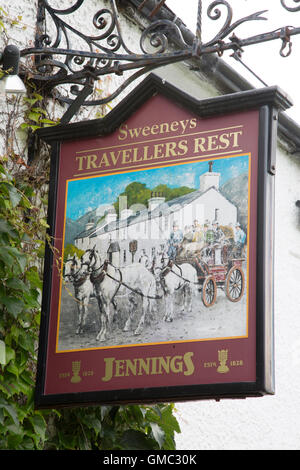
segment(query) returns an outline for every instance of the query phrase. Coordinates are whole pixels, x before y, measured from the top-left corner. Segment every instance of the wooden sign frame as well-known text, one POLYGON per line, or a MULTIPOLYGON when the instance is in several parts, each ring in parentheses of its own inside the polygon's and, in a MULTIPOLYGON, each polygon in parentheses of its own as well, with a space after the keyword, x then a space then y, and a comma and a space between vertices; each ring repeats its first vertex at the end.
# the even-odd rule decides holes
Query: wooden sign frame
MULTIPOLYGON (((192 400, 260 396, 274 393, 274 336, 273 335, 274 178, 276 165, 278 111, 286 109, 292 104, 277 86, 198 101, 154 75, 150 75, 105 118, 38 130, 39 137, 52 146, 48 220, 52 245, 46 247, 35 405, 38 408, 82 405, 192 400), (114 320, 103 313, 106 311, 101 282, 110 275, 112 283, 120 279, 115 294, 117 299, 120 289, 129 289, 124 297, 134 314, 140 308, 143 286, 150 287, 154 274, 152 265, 147 264, 144 285, 130 284, 127 271, 120 268, 112 272, 114 249, 106 249, 107 257, 101 261, 102 279, 95 281, 96 276, 91 267, 96 266, 94 246, 107 248, 108 239, 122 250, 121 265, 141 262, 141 255, 147 251, 141 239, 136 239, 142 223, 147 227, 148 219, 175 223, 184 208, 197 201, 202 237, 204 226, 217 221, 219 226, 242 225, 246 236, 242 253, 229 254, 210 242, 204 257, 197 258, 198 266, 189 263, 198 278, 196 305, 187 324, 189 313, 178 313, 176 304, 171 315, 169 312, 170 303, 175 302, 176 289, 163 305, 167 293, 166 275, 181 273, 181 285, 193 282, 176 257, 158 279, 161 282, 159 295, 157 290, 147 290, 149 299, 161 303, 155 314, 137 324, 132 331, 127 323, 126 339, 115 332, 123 329, 128 308, 119 313, 118 308, 114 320), (89 280, 94 287, 88 305, 93 305, 94 317, 90 314, 89 330, 85 331, 85 318, 75 319, 78 300, 79 284, 69 282, 75 271, 79 277, 80 255, 67 275, 65 251, 69 234, 69 211, 78 209, 78 199, 82 197, 82 206, 88 207, 92 184, 97 184, 93 194, 99 196, 100 206, 104 201, 104 187, 116 197, 124 186, 135 182, 149 189, 143 181, 150 174, 156 176, 156 187, 167 180, 183 182, 182 175, 200 177, 202 187, 167 200, 160 194, 151 194, 152 206, 138 211, 126 208, 127 216, 107 217, 112 211, 96 214, 101 220, 94 220, 72 239, 88 268, 89 280), (229 181, 229 193, 224 197, 225 185, 219 186, 231 166, 242 181, 242 164, 246 170, 244 211, 232 193, 234 185, 229 181), (239 280, 230 280, 229 271, 243 280, 242 291, 231 294, 228 289, 238 289, 239 280), (135 225, 134 236, 128 232, 140 216, 140 225, 135 225), (129 260, 123 247, 125 242, 129 244, 129 260), (214 203, 214 218, 208 208, 214 203), (243 260, 245 272, 236 260, 243 260), (217 209, 213 197, 223 209, 217 209), (128 230, 121 236, 121 229, 128 230)), ((152 247, 152 255, 160 245, 169 248, 171 243, 165 233, 163 242, 152 247)), ((190 217, 191 243, 195 243, 195 221, 190 217)))

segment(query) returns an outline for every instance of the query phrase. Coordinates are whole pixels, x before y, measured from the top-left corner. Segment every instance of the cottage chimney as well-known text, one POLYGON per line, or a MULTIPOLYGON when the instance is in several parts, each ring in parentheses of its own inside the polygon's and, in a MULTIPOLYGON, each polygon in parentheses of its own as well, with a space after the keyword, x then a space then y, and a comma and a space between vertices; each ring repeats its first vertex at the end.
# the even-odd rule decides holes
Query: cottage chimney
POLYGON ((112 222, 116 221, 117 217, 117 214, 114 212, 108 212, 105 217, 105 221, 107 225, 108 224, 112 222))
POLYGON ((94 222, 89 222, 85 224, 85 230, 87 231, 94 227, 94 222))
POLYGON ((211 161, 210 163, 209 161, 209 170, 205 173, 201 175, 200 176, 200 188, 201 192, 204 192, 210 188, 215 187, 218 191, 219 187, 220 177, 220 173, 214 172, 213 169, 213 163, 215 163, 211 161))
POLYGON ((153 192, 151 193, 151 197, 148 201, 148 207, 149 211, 152 211, 161 204, 165 202, 165 198, 161 192, 153 192))
POLYGON ((133 211, 130 209, 123 209, 121 212, 121 214, 120 219, 122 220, 126 219, 132 215, 133 215, 133 211))

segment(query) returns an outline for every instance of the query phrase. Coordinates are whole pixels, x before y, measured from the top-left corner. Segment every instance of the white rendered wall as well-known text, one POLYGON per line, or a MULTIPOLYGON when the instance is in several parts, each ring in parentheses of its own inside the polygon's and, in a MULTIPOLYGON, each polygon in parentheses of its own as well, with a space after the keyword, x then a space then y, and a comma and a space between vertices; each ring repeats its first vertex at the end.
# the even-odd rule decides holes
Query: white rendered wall
POLYGON ((275 395, 241 400, 202 401, 176 404, 177 413, 182 433, 177 435, 177 449, 192 450, 200 449, 211 450, 275 450, 300 449, 300 427, 299 423, 300 413, 300 319, 299 296, 300 264, 300 209, 294 205, 299 198, 300 178, 300 163, 296 157, 291 157, 279 148, 277 155, 275 210, 276 217, 275 226, 275 281, 274 292, 275 314, 275 395))
MULTIPOLYGON (((205 401, 176 404, 177 414, 182 433, 177 435, 177 448, 185 450, 194 449, 300 449, 300 326, 299 290, 300 270, 300 210, 294 204, 300 197, 300 159, 289 155, 279 147, 277 158, 276 191, 275 296, 275 365, 276 395, 242 400, 205 401)), ((19 15, 23 17, 17 26, 4 17, 6 32, 0 35, 1 51, 6 43, 19 45, 20 49, 33 45, 35 30, 37 0, 13 0, 5 3, 4 9, 9 12, 9 20, 19 15)), ((159 69, 160 75, 180 88, 184 88, 195 97, 202 98, 214 96, 219 94, 212 85, 199 79, 196 75, 190 73, 186 65, 179 64, 159 69)), ((122 22, 124 35, 130 48, 137 51, 140 32, 132 23, 127 21, 122 22)), ((7 117, 10 112, 4 97, 0 95, 0 114, 1 120, 0 149, 3 154, 7 117)), ((88 0, 90 16, 79 16, 83 25, 90 24, 92 15, 101 7, 102 1, 88 0)), ((125 77, 108 77, 99 84, 106 92, 113 87, 114 83, 125 77)), ((89 110, 78 117, 86 119, 91 111, 89 110)), ((50 103, 49 109, 54 109, 54 105, 50 103)), ((25 139, 21 138, 20 149, 25 139)), ((62 1, 57 4, 66 6, 62 1)), ((136 85, 132 83, 131 90, 136 85)))

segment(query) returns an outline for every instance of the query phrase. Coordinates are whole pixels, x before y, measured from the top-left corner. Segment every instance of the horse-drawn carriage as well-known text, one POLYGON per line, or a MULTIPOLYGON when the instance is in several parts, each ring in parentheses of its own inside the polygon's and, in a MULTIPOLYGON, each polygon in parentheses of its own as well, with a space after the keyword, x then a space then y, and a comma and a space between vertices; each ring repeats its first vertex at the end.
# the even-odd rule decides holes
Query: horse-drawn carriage
POLYGON ((199 285, 199 289, 202 293, 202 298, 203 304, 207 307, 211 306, 216 302, 218 288, 224 290, 228 299, 233 302, 238 302, 243 296, 245 285, 245 278, 243 268, 243 263, 245 259, 242 255, 241 250, 236 247, 231 238, 225 238, 222 242, 218 243, 203 244, 199 246, 199 243, 190 243, 187 249, 182 247, 177 256, 175 261, 179 266, 183 263, 189 263, 196 268, 199 285))
POLYGON ((79 260, 73 259, 67 260, 65 276, 73 282, 78 311, 77 334, 81 333, 85 325, 90 297, 94 294, 98 303, 101 326, 96 339, 105 342, 107 330, 115 313, 118 309, 114 301, 119 296, 125 296, 131 305, 121 315, 127 314, 124 331, 131 330, 132 316, 136 309, 136 298, 142 298, 142 310, 137 327, 133 330, 136 335, 142 332, 146 316, 151 313, 155 313, 157 300, 164 299, 164 320, 169 322, 173 321, 175 310, 175 294, 180 292, 181 310, 191 312, 193 295, 197 290, 201 292, 203 304, 207 307, 212 306, 216 300, 218 287, 223 289, 230 301, 237 302, 242 298, 245 286, 245 279, 242 265, 245 260, 230 237, 226 237, 217 244, 215 240, 208 243, 183 243, 177 253, 174 261, 164 252, 155 254, 151 263, 142 261, 119 268, 108 259, 102 260, 95 246, 91 249, 87 249, 79 260), (114 311, 110 312, 112 306, 114 311))

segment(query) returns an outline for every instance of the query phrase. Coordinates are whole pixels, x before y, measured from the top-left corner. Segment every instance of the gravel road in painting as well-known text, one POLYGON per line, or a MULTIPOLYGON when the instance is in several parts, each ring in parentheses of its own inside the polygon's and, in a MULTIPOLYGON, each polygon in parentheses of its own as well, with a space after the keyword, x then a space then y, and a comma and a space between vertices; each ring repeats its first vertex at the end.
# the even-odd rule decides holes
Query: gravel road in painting
POLYGON ((72 295, 73 291, 73 285, 68 283, 66 288, 62 287, 62 302, 63 308, 60 315, 58 350, 91 349, 102 347, 111 346, 154 343, 180 341, 199 340, 245 336, 247 332, 247 288, 239 302, 234 303, 227 298, 223 289, 218 288, 216 303, 209 307, 205 307, 201 299, 201 292, 196 291, 191 312, 181 311, 182 299, 180 293, 176 293, 174 313, 174 318, 172 322, 163 321, 164 312, 167 307, 164 297, 156 303, 157 310, 156 315, 152 314, 146 319, 143 331, 140 335, 135 335, 134 330, 137 326, 140 317, 141 307, 141 301, 137 298, 133 316, 132 331, 123 332, 123 329, 127 319, 130 306, 127 296, 117 299, 118 310, 110 324, 107 341, 101 342, 95 340, 100 327, 100 317, 96 297, 91 297, 89 304, 89 310, 85 329, 80 335, 76 335, 77 315, 76 301, 72 295))

